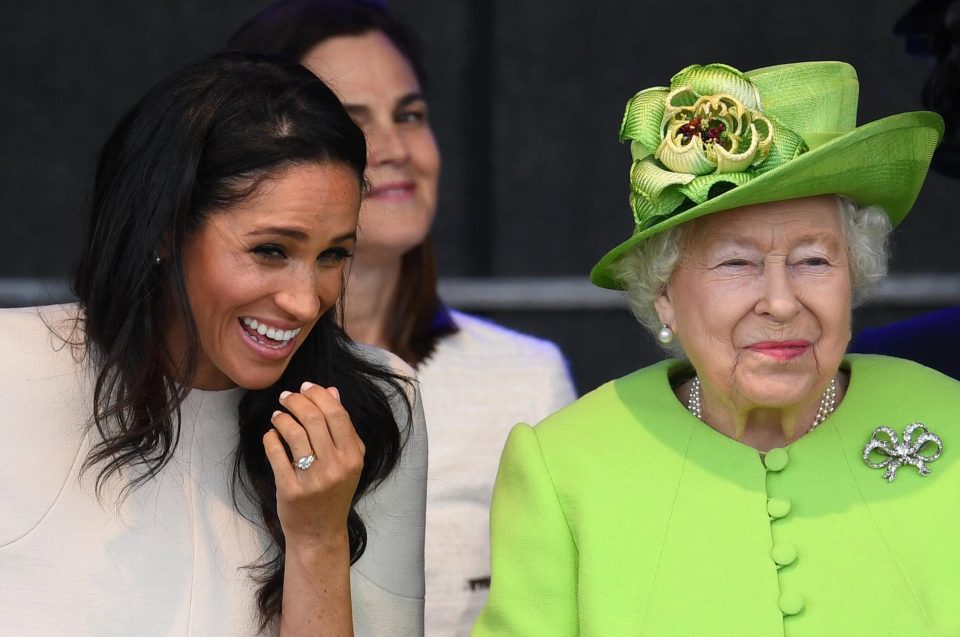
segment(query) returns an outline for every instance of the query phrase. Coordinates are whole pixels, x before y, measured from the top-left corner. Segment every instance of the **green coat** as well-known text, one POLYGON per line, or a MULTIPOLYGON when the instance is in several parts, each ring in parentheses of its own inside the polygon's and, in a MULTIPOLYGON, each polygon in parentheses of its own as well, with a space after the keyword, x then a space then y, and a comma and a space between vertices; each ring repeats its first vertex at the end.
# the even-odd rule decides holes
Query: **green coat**
POLYGON ((878 356, 850 356, 844 363, 852 375, 848 392, 836 411, 822 425, 786 448, 787 465, 776 472, 763 463, 784 452, 762 454, 711 429, 689 414, 670 389, 669 378, 684 369, 680 362, 666 361, 604 385, 536 426, 515 426, 503 453, 492 504, 492 584, 489 600, 474 629, 473 636, 737 636, 960 636, 960 383, 914 363, 878 356), (893 483, 862 461, 862 449, 877 426, 887 425, 899 432, 917 420, 942 438, 944 450, 925 478, 912 465, 901 466, 893 483))

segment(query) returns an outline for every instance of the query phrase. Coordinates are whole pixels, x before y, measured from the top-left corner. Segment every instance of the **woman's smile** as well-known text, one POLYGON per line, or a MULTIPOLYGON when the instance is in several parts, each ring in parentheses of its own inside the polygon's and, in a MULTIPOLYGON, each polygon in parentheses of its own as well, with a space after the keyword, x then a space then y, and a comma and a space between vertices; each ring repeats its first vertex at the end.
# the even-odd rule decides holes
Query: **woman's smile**
POLYGON ((296 350, 299 341, 297 337, 301 332, 303 328, 285 329, 276 327, 270 323, 259 321, 250 317, 244 317, 238 321, 244 341, 257 354, 273 360, 286 358, 296 350))
POLYGON ((810 351, 812 347, 812 342, 805 340, 785 340, 783 341, 762 341, 754 343, 748 346, 747 349, 764 357, 768 357, 780 362, 785 362, 793 360, 802 356, 810 351))
POLYGON ((373 200, 403 202, 412 200, 416 194, 416 184, 412 181, 393 181, 373 188, 366 193, 365 200, 373 200))

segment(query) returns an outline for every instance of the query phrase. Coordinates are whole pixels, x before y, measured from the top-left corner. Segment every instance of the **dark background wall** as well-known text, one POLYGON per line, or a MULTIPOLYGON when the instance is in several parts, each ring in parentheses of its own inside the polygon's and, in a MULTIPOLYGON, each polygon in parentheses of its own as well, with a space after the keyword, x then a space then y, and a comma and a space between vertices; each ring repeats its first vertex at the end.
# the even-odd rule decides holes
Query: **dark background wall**
MULTIPOLYGON (((811 0, 785 3, 647 2, 616 0, 573 2, 533 0, 393 0, 391 7, 421 35, 429 74, 432 116, 445 162, 436 230, 442 274, 449 277, 585 276, 596 259, 633 230, 627 200, 628 149, 617 144, 617 132, 625 101, 639 89, 668 83, 672 74, 687 64, 721 61, 743 69, 801 60, 842 59, 856 66, 861 80, 860 121, 920 108, 919 93, 930 68, 924 61, 908 56, 891 26, 911 3, 888 0, 811 0)), ((0 30, 0 236, 0 277, 66 277, 72 267, 83 219, 83 204, 97 149, 113 124, 138 96, 174 67, 218 49, 230 33, 265 3, 252 0, 167 1, 148 3, 65 2, 61 0, 6 3, 0 30)), ((625 311, 576 309, 561 311, 496 311, 494 319, 559 341, 571 358, 580 390, 657 358, 656 350, 625 311)), ((913 213, 897 232, 894 273, 960 272, 954 248, 960 224, 953 202, 960 185, 933 173, 913 213)), ((873 306, 860 312, 857 325, 874 324, 930 308, 873 306)))

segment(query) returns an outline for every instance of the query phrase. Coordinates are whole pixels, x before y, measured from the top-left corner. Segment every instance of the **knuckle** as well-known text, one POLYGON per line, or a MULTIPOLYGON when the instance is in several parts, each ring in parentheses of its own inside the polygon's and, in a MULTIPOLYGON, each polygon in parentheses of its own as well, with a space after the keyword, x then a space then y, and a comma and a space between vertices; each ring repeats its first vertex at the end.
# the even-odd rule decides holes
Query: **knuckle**
POLYGON ((326 424, 326 420, 320 412, 314 410, 305 414, 301 420, 305 428, 313 428, 323 426, 326 424))
POLYGON ((353 428, 352 421, 348 413, 343 408, 339 408, 336 410, 331 412, 328 416, 331 422, 340 426, 353 428))
POLYGON ((351 462, 341 459, 335 466, 331 466, 327 472, 325 477, 330 484, 340 484, 349 481, 354 473, 354 469, 351 462))
POLYGON ((306 408, 313 404, 303 396, 298 394, 293 394, 284 401, 283 405, 290 413, 292 418, 293 417, 299 418, 306 408))
POLYGON ((348 469, 350 474, 353 475, 359 474, 363 470, 364 462, 362 456, 357 456, 348 463, 348 469))
POLYGON ((305 444, 309 444, 309 438, 306 431, 300 426, 296 426, 294 427, 290 427, 288 431, 283 432, 284 438, 289 445, 305 444))
POLYGON ((342 464, 344 472, 348 474, 355 474, 362 470, 364 463, 363 454, 358 450, 354 452, 348 452, 343 455, 342 464))

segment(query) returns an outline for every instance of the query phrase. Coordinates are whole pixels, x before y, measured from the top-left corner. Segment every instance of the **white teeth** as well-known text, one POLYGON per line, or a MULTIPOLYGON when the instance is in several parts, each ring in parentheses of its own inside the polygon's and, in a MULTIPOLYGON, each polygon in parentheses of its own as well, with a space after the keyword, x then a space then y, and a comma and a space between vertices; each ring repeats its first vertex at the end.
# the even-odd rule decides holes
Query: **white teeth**
POLYGON ((273 340, 281 342, 285 342, 290 340, 297 336, 300 332, 300 328, 289 330, 284 330, 269 326, 249 317, 243 317, 242 322, 245 326, 261 335, 273 340))

